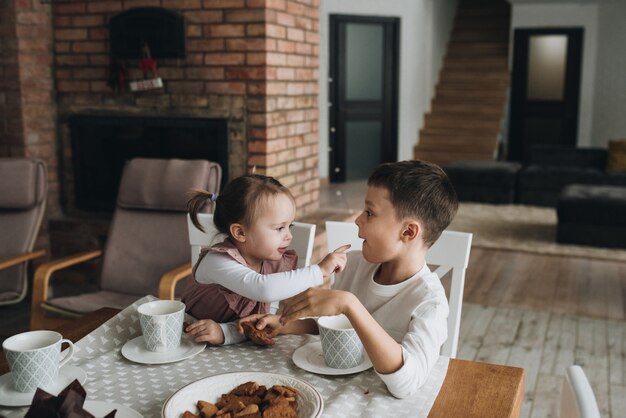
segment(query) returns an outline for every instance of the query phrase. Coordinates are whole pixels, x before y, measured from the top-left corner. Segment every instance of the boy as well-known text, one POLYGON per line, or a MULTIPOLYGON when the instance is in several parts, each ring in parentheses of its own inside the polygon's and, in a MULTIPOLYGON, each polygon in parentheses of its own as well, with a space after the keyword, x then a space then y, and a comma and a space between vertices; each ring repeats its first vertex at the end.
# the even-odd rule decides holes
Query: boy
POLYGON ((293 321, 301 317, 345 314, 358 334, 376 371, 394 397, 403 398, 415 392, 425 381, 447 337, 448 305, 444 290, 438 277, 430 271, 425 261, 427 251, 453 219, 458 207, 458 201, 453 186, 441 168, 431 163, 420 161, 403 161, 380 165, 369 178, 364 212, 356 219, 360 238, 364 239, 362 251, 349 252, 345 270, 337 274, 333 289, 311 288, 285 301, 280 319, 276 316, 256 316, 245 319, 255 321, 257 329, 272 327, 272 335, 291 333, 319 333, 315 321, 310 319, 293 321))

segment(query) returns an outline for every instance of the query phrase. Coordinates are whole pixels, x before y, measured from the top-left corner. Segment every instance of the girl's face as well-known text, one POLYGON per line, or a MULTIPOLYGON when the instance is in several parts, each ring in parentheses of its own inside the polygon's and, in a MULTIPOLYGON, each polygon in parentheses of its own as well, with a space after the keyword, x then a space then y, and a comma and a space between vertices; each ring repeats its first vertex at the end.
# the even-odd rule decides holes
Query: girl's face
POLYGON ((245 228, 245 241, 242 249, 241 247, 242 254, 246 260, 253 268, 263 260, 279 260, 290 245, 292 238, 290 227, 294 220, 296 210, 295 205, 290 197, 282 193, 267 198, 259 212, 255 221, 249 227, 245 228))
POLYGON ((400 249, 400 236, 402 232, 402 223, 397 220, 395 214, 395 210, 390 200, 389 192, 386 188, 371 186, 368 188, 365 200, 365 209, 358 217, 355 222, 359 228, 359 237, 364 239, 362 251, 364 257, 368 262, 375 263, 383 263, 394 259, 400 249))

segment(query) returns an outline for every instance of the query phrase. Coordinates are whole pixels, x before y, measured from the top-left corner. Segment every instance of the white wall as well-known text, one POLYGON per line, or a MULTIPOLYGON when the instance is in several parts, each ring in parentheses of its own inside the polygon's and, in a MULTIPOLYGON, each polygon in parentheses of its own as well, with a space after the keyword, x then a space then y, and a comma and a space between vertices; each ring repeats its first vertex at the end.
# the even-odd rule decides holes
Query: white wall
POLYGON ((457 0, 321 0, 320 9, 320 80, 319 84, 320 116, 320 161, 319 168, 321 177, 328 177, 328 85, 329 63, 329 14, 368 15, 400 18, 400 58, 399 85, 398 160, 413 158, 413 147, 417 142, 418 132, 422 125, 424 113, 428 111, 444 56, 456 9, 457 0))
POLYGON ((596 84, 593 116, 592 144, 599 146, 606 146, 608 140, 626 138, 626 115, 624 111, 626 104, 626 0, 602 0, 599 5, 597 63, 596 72, 596 84))
MULTIPOLYGON (((593 145, 592 136, 594 105, 594 88, 596 77, 596 59, 598 40, 598 4, 592 3, 584 3, 580 1, 562 2, 553 2, 549 4, 539 4, 526 0, 523 4, 514 2, 517 0, 508 0, 513 3, 511 13, 511 25, 513 29, 520 28, 537 28, 580 27, 584 28, 583 54, 582 63, 578 134, 577 143, 580 147, 593 145)), ((624 20, 624 14, 620 18, 624 20)))

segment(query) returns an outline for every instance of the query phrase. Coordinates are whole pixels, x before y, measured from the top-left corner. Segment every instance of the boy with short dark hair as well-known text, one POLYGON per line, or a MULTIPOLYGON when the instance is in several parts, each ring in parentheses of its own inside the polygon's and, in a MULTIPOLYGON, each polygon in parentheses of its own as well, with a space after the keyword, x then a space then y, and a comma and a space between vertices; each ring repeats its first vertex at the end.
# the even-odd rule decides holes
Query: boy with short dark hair
POLYGON ((358 334, 375 369, 393 396, 400 398, 413 394, 426 380, 439 355, 440 349, 447 338, 448 305, 444 290, 437 275, 430 271, 425 260, 427 251, 453 219, 458 207, 458 201, 453 186, 441 168, 431 163, 416 160, 381 164, 369 178, 364 211, 356 220, 363 243, 362 251, 349 252, 345 271, 338 273, 332 289, 311 288, 285 301, 281 317, 257 315, 244 320, 258 321, 257 328, 273 327, 273 335, 291 333, 318 333, 317 324, 311 319, 293 321, 301 317, 345 314, 358 334))

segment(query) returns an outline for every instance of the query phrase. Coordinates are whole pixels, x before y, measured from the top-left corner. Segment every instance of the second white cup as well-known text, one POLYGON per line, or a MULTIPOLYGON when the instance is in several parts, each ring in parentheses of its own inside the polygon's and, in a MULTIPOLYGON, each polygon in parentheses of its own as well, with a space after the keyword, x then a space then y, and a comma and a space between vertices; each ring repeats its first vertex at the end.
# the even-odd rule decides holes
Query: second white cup
POLYGON ((139 315, 140 323, 145 342, 146 347, 149 351, 158 352, 170 351, 179 347, 183 331, 183 324, 185 309, 185 304, 179 301, 171 300, 159 300, 140 305, 137 310, 139 315))
POLYGON ((356 367, 361 363, 364 350, 362 343, 347 317, 343 315, 327 316, 318 318, 318 325, 320 333, 323 354, 326 365, 332 368, 345 369, 356 367))

